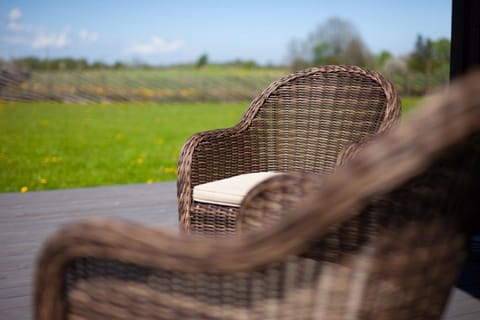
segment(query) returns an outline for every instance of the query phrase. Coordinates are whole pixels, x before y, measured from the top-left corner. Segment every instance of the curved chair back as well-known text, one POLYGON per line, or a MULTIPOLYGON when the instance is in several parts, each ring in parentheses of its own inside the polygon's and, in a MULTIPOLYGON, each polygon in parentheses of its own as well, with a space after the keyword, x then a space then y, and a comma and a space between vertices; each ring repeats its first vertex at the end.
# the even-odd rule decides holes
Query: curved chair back
POLYGON ((401 110, 399 99, 393 86, 378 73, 354 66, 322 66, 295 72, 272 83, 254 100, 238 123, 231 128, 203 132, 193 135, 184 145, 178 161, 177 192, 179 211, 179 219, 183 229, 202 233, 223 234, 235 232, 237 208, 213 202, 204 203, 193 200, 193 189, 198 185, 249 173, 275 171, 283 172, 332 173, 345 159, 350 158, 366 141, 392 127, 399 121, 401 110))
POLYGON ((248 126, 248 140, 253 152, 251 162, 256 171, 293 171, 326 173, 334 170, 339 152, 350 143, 361 140, 367 136, 384 131, 392 126, 400 119, 400 103, 394 87, 378 73, 354 66, 323 66, 308 69, 294 73, 273 83, 254 100, 239 125, 243 127, 248 126))

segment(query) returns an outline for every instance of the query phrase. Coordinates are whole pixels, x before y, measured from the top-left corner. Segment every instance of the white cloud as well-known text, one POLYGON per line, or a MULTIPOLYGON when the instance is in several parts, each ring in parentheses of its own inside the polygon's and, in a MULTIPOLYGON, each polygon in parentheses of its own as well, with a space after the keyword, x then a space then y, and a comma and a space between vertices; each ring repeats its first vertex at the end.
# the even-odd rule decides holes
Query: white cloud
POLYGON ((19 21, 22 15, 21 9, 15 8, 9 12, 8 19, 8 29, 15 31, 15 30, 19 30, 21 29, 21 25, 19 21))
POLYGON ((184 42, 181 40, 176 40, 168 41, 162 38, 157 36, 153 36, 150 41, 151 42, 140 44, 135 44, 129 47, 127 51, 131 53, 143 54, 148 55, 162 53, 170 53, 178 51, 184 47, 184 42))
POLYGON ((19 8, 15 8, 10 11, 9 16, 8 16, 10 21, 16 21, 20 19, 22 15, 22 13, 20 9, 19 8))
POLYGON ((95 43, 98 39, 98 33, 92 32, 85 28, 82 28, 79 32, 79 36, 82 41, 90 43, 95 43))
POLYGON ((62 48, 66 46, 69 42, 68 33, 69 35, 69 28, 65 28, 64 30, 58 33, 52 32, 43 32, 36 35, 33 40, 32 45, 33 48, 42 48, 51 47, 62 48))
MULTIPOLYGON (((71 42, 70 32, 70 28, 66 27, 60 31, 53 31, 43 26, 34 26, 22 23, 23 12, 19 8, 15 8, 10 11, 8 17, 8 29, 10 32, 6 38, 5 36, 5 41, 11 44, 20 45, 28 45, 35 49, 50 48, 63 48, 71 42)), ((79 37, 81 41, 94 42, 98 40, 98 35, 83 28, 79 33, 79 37)))
POLYGON ((39 32, 43 32, 47 31, 47 29, 43 27, 39 27, 27 25, 21 22, 21 18, 23 15, 20 9, 18 8, 14 8, 9 12, 8 19, 8 28, 10 31, 17 32, 23 32, 30 33, 39 32))

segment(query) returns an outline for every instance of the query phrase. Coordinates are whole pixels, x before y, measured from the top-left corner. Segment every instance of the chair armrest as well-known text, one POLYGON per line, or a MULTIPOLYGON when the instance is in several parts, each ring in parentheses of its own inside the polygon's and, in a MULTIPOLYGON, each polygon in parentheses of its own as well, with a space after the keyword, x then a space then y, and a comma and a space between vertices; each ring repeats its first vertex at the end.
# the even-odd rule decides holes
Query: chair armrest
MULTIPOLYGON (((450 287, 454 283, 456 272, 450 272, 460 264, 462 254, 441 264, 446 272, 436 272, 436 277, 418 276, 418 270, 428 270, 437 257, 407 260, 413 254, 423 258, 433 239, 440 240, 438 245, 448 247, 450 252, 460 252, 464 242, 450 233, 448 226, 417 226, 379 239, 379 255, 375 254, 376 250, 358 250, 354 256, 350 254, 341 256, 335 251, 336 259, 325 257, 319 260, 290 255, 295 252, 287 243, 278 239, 274 246, 261 246, 249 254, 246 242, 232 241, 227 246, 203 239, 186 238, 113 220, 98 220, 78 224, 60 231, 50 240, 40 256, 36 272, 34 318, 38 320, 51 320, 72 318, 119 319, 220 319, 269 318, 274 314, 287 314, 288 318, 303 310, 305 316, 317 311, 318 296, 334 296, 333 307, 321 309, 330 317, 338 319, 344 310, 351 311, 351 292, 361 285, 364 298, 358 305, 372 314, 386 314, 388 319, 412 303, 412 299, 405 300, 396 298, 412 292, 411 280, 425 279, 416 288, 437 285, 440 280, 444 283, 440 297, 430 302, 443 306, 450 287), (318 283, 341 283, 341 286, 325 286, 319 287, 318 283), (419 247, 419 235, 428 238, 419 247), (389 292, 385 300, 377 292, 389 292), (406 239, 406 244, 395 240, 399 238, 406 239), (242 259, 228 260, 228 256, 242 259), (365 275, 369 276, 365 287, 365 275), (284 251, 284 243, 289 249, 284 251)), ((418 299, 426 297, 420 290, 418 299)), ((286 238, 295 240, 303 236, 286 238)))
MULTIPOLYGON (((290 212, 296 212, 295 208, 309 193, 318 191, 322 188, 326 175, 311 173, 287 173, 270 178, 264 181, 253 188, 242 201, 237 218, 237 225, 240 232, 248 231, 271 225, 281 220, 283 216, 290 212)), ((355 157, 359 152, 384 133, 383 132, 373 136, 368 136, 356 142, 350 143, 341 151, 337 159, 337 167, 343 165, 355 157)))
POLYGON ((256 147, 249 142, 247 130, 238 125, 232 128, 222 129, 203 132, 193 135, 183 146, 180 154, 178 163, 177 186, 177 194, 180 223, 187 221, 189 209, 192 203, 192 197, 193 187, 200 184, 225 178, 249 172, 255 168, 256 147))
POLYGON ((323 184, 324 175, 309 173, 286 173, 269 178, 256 186, 246 195, 241 204, 237 218, 237 227, 240 232, 249 231, 271 225, 279 221, 286 215, 296 211, 294 207, 298 206, 308 193, 320 190, 323 184))
MULTIPOLYGON (((294 254, 300 247, 284 246, 280 251, 276 240, 265 242, 262 237, 232 238, 222 241, 170 231, 160 230, 111 219, 90 219, 63 228, 55 233, 47 242, 38 259, 35 274, 35 320, 66 319, 65 312, 76 312, 77 306, 81 316, 84 309, 100 313, 105 319, 112 318, 110 312, 121 312, 125 318, 143 318, 132 312, 153 312, 148 308, 157 308, 165 299, 176 304, 175 290, 187 290, 180 298, 191 295, 205 296, 205 293, 195 291, 195 287, 198 283, 208 291, 208 283, 224 282, 232 286, 232 277, 241 277, 236 281, 240 284, 256 270, 273 267, 278 268, 280 262, 287 260, 288 255, 294 254), (130 310, 139 305, 144 309, 138 310, 130 310), (262 253, 266 249, 269 254, 262 253)), ((164 318, 182 318, 181 314, 176 316, 169 315, 164 318)), ((257 276, 261 280, 265 276, 260 272, 257 276)), ((165 310, 156 309, 160 314, 165 310)), ((178 310, 183 306, 177 304, 178 310)))

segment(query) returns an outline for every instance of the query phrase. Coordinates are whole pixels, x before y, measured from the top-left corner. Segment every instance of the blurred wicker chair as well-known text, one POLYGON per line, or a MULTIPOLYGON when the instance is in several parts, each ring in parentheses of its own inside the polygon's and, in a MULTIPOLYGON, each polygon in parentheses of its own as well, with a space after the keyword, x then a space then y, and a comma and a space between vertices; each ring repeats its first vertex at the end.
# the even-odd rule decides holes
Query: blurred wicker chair
MULTIPOLYGON (((439 319, 453 285, 466 250, 464 236, 477 214, 478 190, 472 188, 480 177, 480 72, 450 87, 448 92, 432 100, 397 128, 377 138, 333 174, 321 179, 316 175, 299 175, 295 186, 289 177, 283 191, 298 190, 306 183, 315 186, 298 207, 268 228, 252 228, 223 239, 159 230, 114 220, 91 220, 64 228, 49 239, 38 260, 35 289, 35 318, 39 320, 70 319, 401 319, 439 319)), ((290 192, 277 192, 282 197, 290 192)))
POLYGON ((359 67, 343 66, 324 66, 304 70, 287 76, 273 83, 254 100, 238 124, 232 128, 199 133, 191 137, 183 146, 178 165, 177 192, 180 224, 184 230, 207 234, 227 234, 235 231, 238 207, 219 202, 214 203, 196 201, 192 198, 194 187, 202 184, 248 173, 259 172, 312 172, 322 174, 331 173, 335 170, 338 154, 346 147, 368 137, 385 131, 397 123, 400 117, 400 103, 396 92, 391 84, 379 74, 359 67))

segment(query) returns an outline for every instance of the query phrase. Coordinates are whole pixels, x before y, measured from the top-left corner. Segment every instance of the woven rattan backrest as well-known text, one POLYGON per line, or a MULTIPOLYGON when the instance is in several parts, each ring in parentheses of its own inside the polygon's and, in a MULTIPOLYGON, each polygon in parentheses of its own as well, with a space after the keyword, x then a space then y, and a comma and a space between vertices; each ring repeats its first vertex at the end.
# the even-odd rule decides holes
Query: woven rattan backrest
POLYGON ((365 137, 386 129, 395 123, 401 113, 397 96, 391 84, 376 73, 357 67, 335 66, 325 66, 305 70, 295 73, 272 84, 251 105, 249 112, 255 114, 249 128, 249 140, 258 154, 254 155, 259 162, 261 171, 289 171, 330 172, 334 170, 338 154, 349 143, 358 141, 365 137))
MULTIPOLYGON (((368 240, 369 231, 350 233, 348 224, 354 224, 356 219, 365 220, 375 227, 366 226, 372 230, 397 230, 401 229, 413 239, 421 234, 421 227, 414 231, 409 225, 427 226, 434 222, 442 225, 443 231, 464 230, 479 222, 478 213, 478 205, 480 170, 480 71, 450 86, 446 92, 434 98, 430 98, 423 107, 410 114, 401 126, 380 137, 367 146, 333 175, 325 178, 326 182, 319 192, 308 195, 295 215, 287 215, 276 232, 277 236, 286 230, 292 234, 296 232, 306 238, 311 234, 317 236, 323 229, 314 227, 313 224, 326 225, 334 225, 341 221, 347 229, 339 232, 347 238, 351 235, 350 244, 331 242, 343 248, 355 243, 354 247, 368 240)), ((431 238, 422 237, 422 241, 432 241, 432 248, 438 233, 432 232, 431 238)), ((395 246, 398 239, 391 236, 389 245, 395 246)), ((283 247, 287 245, 286 239, 282 239, 283 247)), ((438 248, 440 256, 445 248, 438 248)), ((376 231, 371 234, 376 238, 376 231)), ((299 241, 298 237, 291 242, 299 241)))

